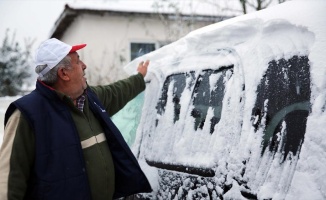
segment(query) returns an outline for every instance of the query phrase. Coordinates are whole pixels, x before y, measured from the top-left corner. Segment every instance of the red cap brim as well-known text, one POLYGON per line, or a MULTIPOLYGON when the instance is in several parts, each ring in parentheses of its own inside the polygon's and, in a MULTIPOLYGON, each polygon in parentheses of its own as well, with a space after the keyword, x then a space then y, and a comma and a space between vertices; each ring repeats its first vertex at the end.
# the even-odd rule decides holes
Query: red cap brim
POLYGON ((76 51, 81 49, 85 47, 87 45, 85 44, 78 44, 80 45, 76 45, 72 46, 72 48, 69 53, 71 53, 76 52, 76 51))

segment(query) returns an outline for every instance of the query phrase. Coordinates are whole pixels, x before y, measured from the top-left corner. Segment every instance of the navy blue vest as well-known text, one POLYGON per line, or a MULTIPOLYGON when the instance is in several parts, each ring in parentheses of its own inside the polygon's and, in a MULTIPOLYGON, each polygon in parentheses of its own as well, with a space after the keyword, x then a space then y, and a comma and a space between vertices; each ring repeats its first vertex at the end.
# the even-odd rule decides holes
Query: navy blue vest
MULTIPOLYGON (((27 199, 72 200, 91 200, 90 193, 81 144, 78 133, 68 107, 58 96, 56 92, 37 81, 36 90, 12 103, 7 110, 5 117, 5 124, 16 108, 20 110, 29 123, 35 134, 35 161, 33 170, 27 193, 27 199)), ((117 198, 137 193, 147 192, 151 192, 150 184, 141 169, 136 159, 123 138, 120 132, 112 122, 95 94, 89 89, 87 89, 89 104, 91 110, 102 124, 113 159, 115 170, 115 191, 114 198, 117 198)))

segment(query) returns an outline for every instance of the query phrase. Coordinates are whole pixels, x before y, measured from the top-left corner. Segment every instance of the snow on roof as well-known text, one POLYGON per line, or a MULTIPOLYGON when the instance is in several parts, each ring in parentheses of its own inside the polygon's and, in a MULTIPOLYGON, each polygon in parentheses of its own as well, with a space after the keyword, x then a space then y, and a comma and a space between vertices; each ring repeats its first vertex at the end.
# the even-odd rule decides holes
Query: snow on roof
POLYGON ((109 11, 128 12, 151 13, 175 14, 177 10, 178 14, 187 15, 192 15, 215 16, 232 16, 242 14, 240 4, 236 1, 219 1, 218 5, 215 3, 205 2, 197 0, 169 1, 164 1, 160 2, 149 0, 144 0, 140 1, 134 0, 119 0, 115 1, 78 1, 78 3, 71 3, 67 5, 74 9, 81 9, 96 10, 109 11), (226 9, 231 8, 233 9, 226 9))
POLYGON ((171 16, 172 18, 176 15, 180 15, 186 20, 190 15, 191 19, 200 20, 208 20, 214 22, 219 21, 233 17, 242 13, 242 12, 237 1, 228 2, 228 1, 216 3, 207 3, 196 0, 174 1, 176 0, 158 2, 154 0, 108 0, 98 1, 80 0, 73 3, 66 4, 65 8, 55 23, 50 33, 50 37, 60 38, 65 30, 79 13, 86 12, 98 13, 109 12, 123 13, 144 14, 155 14, 157 13, 171 16), (232 7, 232 9, 228 8, 232 7))

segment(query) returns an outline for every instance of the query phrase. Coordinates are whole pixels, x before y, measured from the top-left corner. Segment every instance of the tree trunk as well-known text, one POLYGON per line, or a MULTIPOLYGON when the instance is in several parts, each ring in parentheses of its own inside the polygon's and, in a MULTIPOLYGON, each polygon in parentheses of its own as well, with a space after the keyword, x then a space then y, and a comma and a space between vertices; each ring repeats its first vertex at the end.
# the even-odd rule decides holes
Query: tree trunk
POLYGON ((241 6, 242 4, 243 13, 246 14, 247 13, 246 6, 246 0, 240 0, 241 6))

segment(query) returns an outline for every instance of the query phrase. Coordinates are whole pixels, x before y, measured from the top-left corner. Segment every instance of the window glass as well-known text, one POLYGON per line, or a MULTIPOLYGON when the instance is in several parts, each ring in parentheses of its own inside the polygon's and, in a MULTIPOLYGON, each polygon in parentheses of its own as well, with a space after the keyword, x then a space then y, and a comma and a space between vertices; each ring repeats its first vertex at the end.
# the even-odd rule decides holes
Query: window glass
POLYGON ((131 51, 130 59, 133 60, 136 58, 153 51, 157 48, 155 48, 155 43, 131 43, 130 46, 130 53, 131 51))
POLYGON ((198 72, 192 71, 185 73, 174 74, 167 77, 163 85, 162 92, 156 105, 157 117, 155 125, 158 131, 153 130, 150 134, 147 148, 152 151, 145 154, 147 164, 160 168, 211 177, 215 175, 212 168, 214 164, 215 153, 208 145, 202 146, 204 144, 210 144, 216 126, 220 121, 222 117, 222 113, 223 101, 226 87, 233 74, 233 65, 222 67, 216 70, 209 69, 198 72))
POLYGON ((225 68, 218 70, 212 71, 214 70, 205 70, 200 74, 195 86, 193 98, 193 103, 194 107, 191 112, 191 116, 195 118, 194 129, 197 130, 198 128, 202 129, 206 120, 207 113, 209 108, 213 109, 214 115, 209 121, 210 125, 210 133, 212 134, 214 131, 214 126, 220 121, 221 115, 222 106, 222 102, 224 95, 224 91, 226 82, 230 79, 232 73, 231 67, 225 68))
POLYGON ((112 115, 112 120, 117 127, 119 129, 128 145, 131 146, 134 142, 136 134, 137 129, 140 121, 142 108, 143 107, 144 97, 144 92, 142 92, 132 100, 127 103, 120 111, 113 116, 112 115))
POLYGON ((253 117, 253 125, 256 131, 263 130, 262 154, 267 150, 274 153, 281 152, 284 160, 291 151, 293 155, 297 155, 303 142, 306 128, 306 123, 310 108, 310 70, 309 61, 307 56, 294 56, 288 60, 284 59, 274 60, 270 62, 266 73, 257 89, 257 99, 252 113, 253 117))
POLYGON ((165 110, 168 99, 168 92, 170 87, 172 91, 171 99, 173 103, 173 106, 174 114, 173 118, 174 124, 178 119, 179 121, 180 113, 181 106, 180 101, 181 95, 186 87, 186 84, 188 89, 192 87, 194 83, 195 79, 195 77, 194 72, 188 72, 190 73, 186 73, 174 74, 167 77, 163 85, 161 96, 158 101, 156 108, 159 115, 163 115, 165 110))

